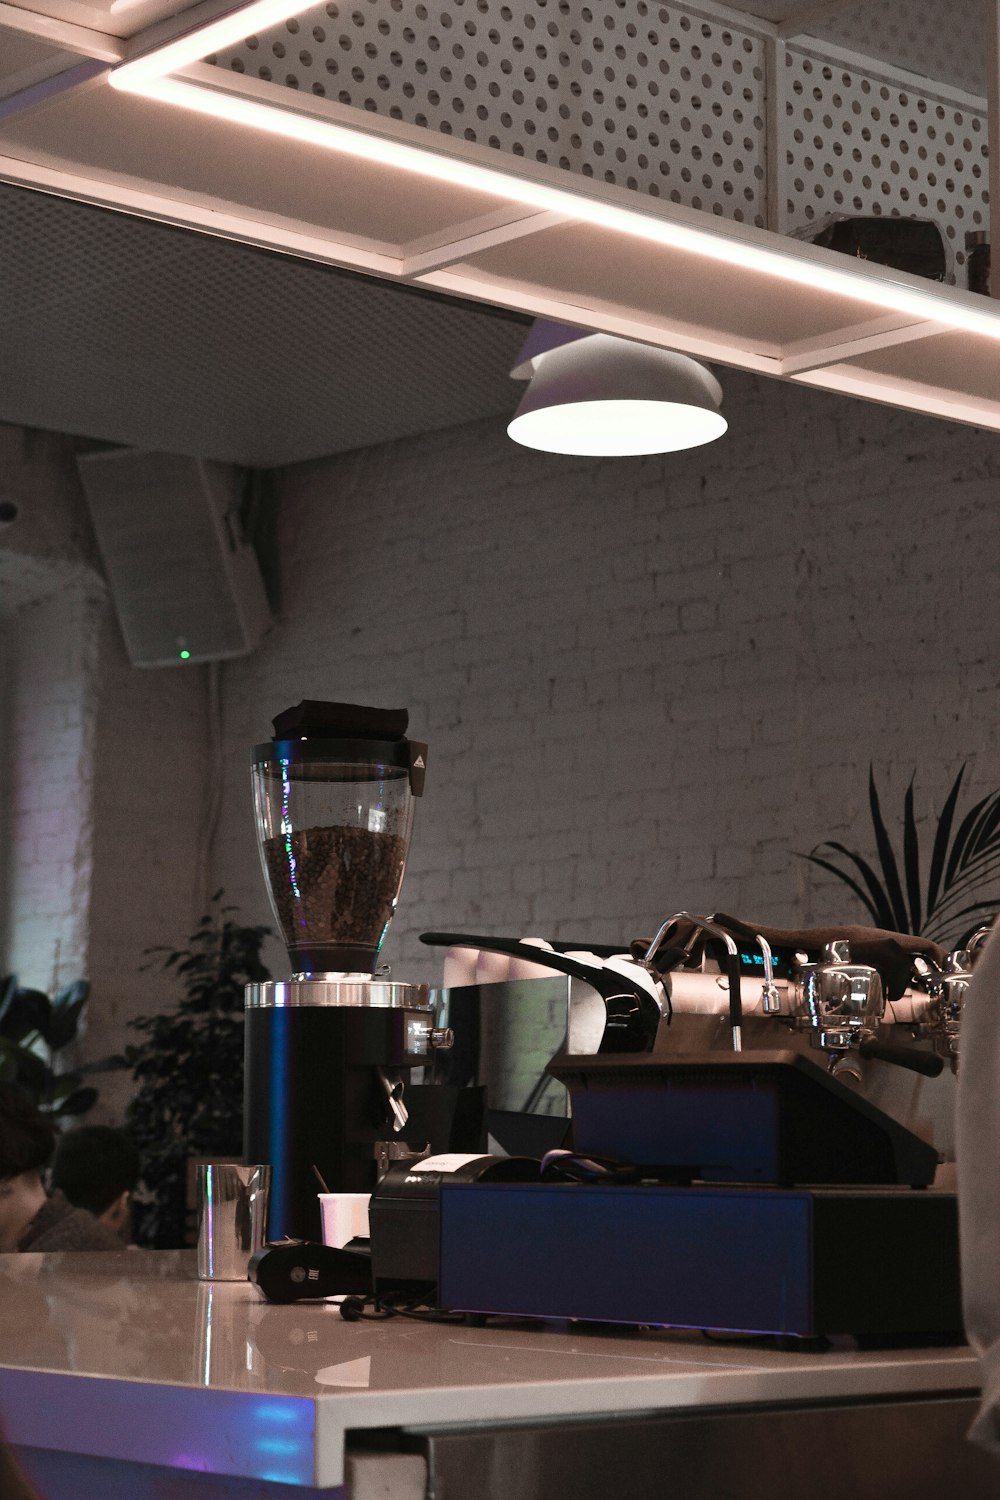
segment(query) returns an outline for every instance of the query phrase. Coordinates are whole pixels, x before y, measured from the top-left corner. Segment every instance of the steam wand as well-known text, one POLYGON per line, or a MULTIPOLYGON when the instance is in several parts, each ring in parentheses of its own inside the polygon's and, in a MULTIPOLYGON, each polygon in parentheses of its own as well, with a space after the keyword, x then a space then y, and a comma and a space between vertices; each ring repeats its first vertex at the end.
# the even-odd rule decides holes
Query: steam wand
MULTIPOLYGON (((701 930, 722 940, 727 949, 726 972, 728 981, 730 1022, 734 1052, 742 1052, 742 1014, 740 960, 737 946, 730 934, 710 919, 681 910, 664 920, 646 952, 642 961, 645 967, 651 969, 652 960, 667 930, 677 921, 686 920, 701 930)), ((770 949, 765 952, 765 965, 766 983, 771 984, 770 949)))

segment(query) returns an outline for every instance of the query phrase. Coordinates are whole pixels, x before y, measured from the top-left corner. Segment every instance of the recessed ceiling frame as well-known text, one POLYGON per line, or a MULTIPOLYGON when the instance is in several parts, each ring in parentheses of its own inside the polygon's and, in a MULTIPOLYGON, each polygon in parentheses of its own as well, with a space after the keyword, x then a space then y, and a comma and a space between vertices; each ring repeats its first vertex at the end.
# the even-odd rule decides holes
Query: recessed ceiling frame
MULTIPOLYGON (((113 87, 170 105, 362 158, 385 172, 418 174, 508 203, 510 208, 475 214, 422 239, 382 249, 270 221, 250 230, 238 212, 212 214, 214 231, 369 272, 625 335, 749 369, 821 385, 829 369, 833 389, 845 389, 844 360, 852 355, 957 331, 994 341, 1000 339, 1000 308, 971 293, 931 289, 925 281, 869 263, 854 266, 835 254, 764 230, 675 205, 374 114, 213 68, 200 60, 227 44, 311 7, 300 0, 261 0, 221 14, 218 0, 205 0, 197 9, 134 38, 126 58, 106 75, 113 87), (575 222, 592 226, 607 238, 610 266, 619 235, 647 244, 653 271, 658 245, 725 269, 726 274, 753 273, 786 282, 792 293, 845 298, 845 323, 822 335, 761 349, 676 319, 652 319, 613 299, 590 296, 580 303, 541 287, 503 283, 476 265, 477 254, 575 222), (857 321, 857 304, 869 307, 871 316, 857 321)), ((130 193, 127 187, 104 204, 141 212, 140 199, 158 201, 160 218, 204 228, 184 195, 168 204, 160 193, 130 193)), ((926 389, 913 382, 850 372, 879 401, 936 410, 913 393, 926 389)), ((1000 405, 946 393, 941 399, 951 417, 1000 428, 1000 405)), ((788 23, 759 25, 778 49, 791 29, 788 23)))

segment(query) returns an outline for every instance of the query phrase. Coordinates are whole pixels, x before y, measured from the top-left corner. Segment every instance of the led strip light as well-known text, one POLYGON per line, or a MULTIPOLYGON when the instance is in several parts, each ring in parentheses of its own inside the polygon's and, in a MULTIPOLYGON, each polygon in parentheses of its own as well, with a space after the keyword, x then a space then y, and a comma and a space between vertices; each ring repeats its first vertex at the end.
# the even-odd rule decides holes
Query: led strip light
POLYGON ((202 114, 468 189, 658 244, 811 289, 823 291, 954 330, 1000 339, 1000 310, 973 307, 912 286, 834 266, 722 232, 713 232, 610 203, 439 151, 371 133, 371 126, 355 128, 279 105, 272 105, 170 75, 237 41, 311 8, 304 0, 257 0, 113 69, 107 77, 112 87, 202 114))

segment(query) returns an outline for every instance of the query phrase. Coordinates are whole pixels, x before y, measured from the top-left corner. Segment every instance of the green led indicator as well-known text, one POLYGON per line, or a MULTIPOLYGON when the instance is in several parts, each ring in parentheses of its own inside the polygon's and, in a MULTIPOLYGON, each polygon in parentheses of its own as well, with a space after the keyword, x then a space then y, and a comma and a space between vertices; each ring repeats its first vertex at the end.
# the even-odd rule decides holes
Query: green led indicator
POLYGON ((190 651, 186 649, 182 649, 179 653, 180 660, 188 660, 190 657, 190 651))

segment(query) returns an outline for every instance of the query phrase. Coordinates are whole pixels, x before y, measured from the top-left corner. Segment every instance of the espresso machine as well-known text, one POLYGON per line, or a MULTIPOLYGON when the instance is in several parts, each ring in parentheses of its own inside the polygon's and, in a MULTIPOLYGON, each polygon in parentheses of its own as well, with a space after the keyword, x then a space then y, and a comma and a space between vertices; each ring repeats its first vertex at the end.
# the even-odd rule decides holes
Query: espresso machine
POLYGON ((259 853, 272 911, 288 950, 291 978, 246 986, 244 1157, 272 1167, 269 1239, 320 1240, 319 1190, 369 1193, 389 1163, 421 1155, 441 1129, 411 1114, 410 1078, 450 1036, 436 1026, 427 985, 394 982, 376 965, 402 887, 416 800, 423 792, 427 745, 407 738, 407 712, 306 701, 274 719, 274 739, 253 748, 252 775, 259 853))

